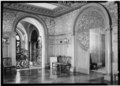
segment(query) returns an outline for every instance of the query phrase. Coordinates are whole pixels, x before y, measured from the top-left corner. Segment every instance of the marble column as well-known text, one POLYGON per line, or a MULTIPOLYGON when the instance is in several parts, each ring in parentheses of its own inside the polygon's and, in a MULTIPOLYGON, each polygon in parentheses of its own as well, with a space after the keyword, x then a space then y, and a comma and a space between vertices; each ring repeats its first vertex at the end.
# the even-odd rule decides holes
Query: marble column
POLYGON ((113 77, 112 76, 112 28, 107 28, 105 34, 106 34, 105 39, 106 43, 105 41, 105 57, 107 58, 105 58, 106 72, 109 76, 110 74, 110 77, 111 81, 113 77))
POLYGON ((16 36, 16 33, 12 32, 14 33, 10 33, 12 34, 10 40, 9 53, 9 55, 12 59, 12 65, 16 66, 16 38, 15 40, 16 36))
POLYGON ((39 60, 38 63, 39 61, 41 66, 42 62, 42 43, 40 35, 38 38, 38 49, 37 53, 38 51, 38 56, 37 60, 39 60))

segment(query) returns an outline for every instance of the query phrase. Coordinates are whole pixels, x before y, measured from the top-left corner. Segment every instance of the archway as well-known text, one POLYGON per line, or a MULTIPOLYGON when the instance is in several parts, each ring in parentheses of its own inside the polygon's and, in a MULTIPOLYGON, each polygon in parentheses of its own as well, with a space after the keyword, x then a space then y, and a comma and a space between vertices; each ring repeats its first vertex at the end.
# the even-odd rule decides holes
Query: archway
MULTIPOLYGON (((46 67, 45 66, 45 62, 47 55, 47 51, 46 47, 47 49, 47 44, 46 39, 47 41, 47 35, 46 37, 47 33, 46 26, 42 19, 33 15, 23 15, 25 16, 21 16, 17 18, 14 22, 13 29, 14 33, 16 30, 16 28, 19 22, 24 22, 22 23, 26 22, 29 23, 25 26, 26 25, 22 25, 26 28, 24 29, 28 29, 25 31, 27 31, 28 39, 28 50, 30 50, 30 35, 28 31, 29 27, 30 24, 35 26, 36 27, 38 31, 37 31, 39 35, 37 36, 40 37, 41 37, 42 43, 42 68, 46 67)), ((30 51, 29 52, 30 54, 30 51)), ((29 56, 30 58, 30 55, 29 56)))
POLYGON ((90 59, 91 53, 90 48, 91 32, 95 32, 96 30, 97 33, 104 34, 105 36, 105 50, 104 48, 105 54, 105 66, 106 70, 105 68, 106 73, 110 72, 110 56, 111 50, 109 50, 111 47, 110 40, 111 42, 110 36, 107 35, 110 35, 110 32, 109 32, 111 28, 110 27, 109 15, 108 14, 106 10, 102 5, 94 3, 89 3, 91 4, 88 4, 82 7, 79 14, 76 19, 74 29, 75 27, 74 31, 75 37, 75 45, 74 43, 75 47, 74 62, 75 70, 83 73, 89 74, 90 72, 90 59), (107 46, 108 41, 109 43, 107 46), (95 31, 93 31, 94 29, 95 31))
POLYGON ((16 67, 17 69, 28 68, 29 66, 29 64, 28 59, 29 61, 28 52, 28 36, 26 30, 22 24, 20 23, 22 22, 19 22, 16 29, 16 67))
POLYGON ((30 46, 30 66, 33 67, 41 67, 42 59, 42 45, 41 47, 42 43, 40 37, 36 30, 33 30, 31 33, 30 46))

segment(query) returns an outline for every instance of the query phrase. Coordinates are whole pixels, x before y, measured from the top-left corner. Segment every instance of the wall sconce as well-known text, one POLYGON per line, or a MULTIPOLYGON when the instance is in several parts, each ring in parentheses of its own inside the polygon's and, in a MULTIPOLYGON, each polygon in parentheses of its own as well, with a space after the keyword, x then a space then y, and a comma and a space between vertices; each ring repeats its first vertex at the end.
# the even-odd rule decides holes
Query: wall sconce
POLYGON ((3 37, 2 42, 4 45, 6 40, 4 38, 3 37))
POLYGON ((64 40, 64 44, 65 42, 66 44, 70 42, 69 41, 66 37, 64 40))
POLYGON ((3 38, 3 43, 8 45, 10 42, 9 43, 9 38, 3 38))

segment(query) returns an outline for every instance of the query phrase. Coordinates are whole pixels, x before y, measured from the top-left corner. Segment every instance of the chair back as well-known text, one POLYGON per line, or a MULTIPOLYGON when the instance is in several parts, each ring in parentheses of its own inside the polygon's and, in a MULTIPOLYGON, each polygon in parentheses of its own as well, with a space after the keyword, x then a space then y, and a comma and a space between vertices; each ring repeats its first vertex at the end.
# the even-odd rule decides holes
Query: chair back
POLYGON ((68 64, 72 63, 71 62, 71 57, 69 56, 58 56, 58 62, 68 64))

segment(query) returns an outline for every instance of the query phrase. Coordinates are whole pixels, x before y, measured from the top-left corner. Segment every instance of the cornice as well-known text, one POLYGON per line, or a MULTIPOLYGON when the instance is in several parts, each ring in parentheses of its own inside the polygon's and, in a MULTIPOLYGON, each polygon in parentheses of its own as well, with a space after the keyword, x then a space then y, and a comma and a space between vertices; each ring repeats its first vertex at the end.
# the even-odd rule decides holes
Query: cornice
MULTIPOLYGON (((51 17, 53 18, 58 17, 65 14, 78 9, 82 7, 82 6, 88 4, 85 2, 60 2, 56 3, 50 3, 58 6, 56 9, 52 10, 50 10, 45 8, 34 6, 24 3, 3 3, 3 8, 7 8, 8 9, 20 11, 28 13, 41 15, 51 17)), ((102 5, 107 5, 105 4, 104 4, 102 5)))
POLYGON ((15 10, 29 13, 38 14, 42 15, 47 16, 53 17, 53 12, 51 10, 43 9, 45 8, 40 8, 32 6, 26 5, 27 4, 17 3, 4 3, 3 7, 6 8, 15 10))
POLYGON ((62 7, 58 10, 54 10, 54 16, 57 17, 61 16, 62 15, 66 14, 70 12, 78 9, 87 3, 75 3, 72 5, 73 6, 68 8, 66 7, 67 8, 62 7))
POLYGON ((52 3, 55 4, 60 7, 57 7, 57 8, 53 10, 49 10, 41 7, 31 6, 33 5, 28 5, 24 3, 4 3, 3 6, 3 8, 7 8, 8 9, 20 11, 29 13, 42 15, 45 16, 54 17, 52 18, 60 16, 74 10, 79 8, 85 4, 86 3, 65 3, 67 4, 63 3, 52 3))

